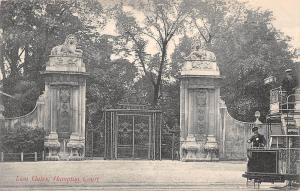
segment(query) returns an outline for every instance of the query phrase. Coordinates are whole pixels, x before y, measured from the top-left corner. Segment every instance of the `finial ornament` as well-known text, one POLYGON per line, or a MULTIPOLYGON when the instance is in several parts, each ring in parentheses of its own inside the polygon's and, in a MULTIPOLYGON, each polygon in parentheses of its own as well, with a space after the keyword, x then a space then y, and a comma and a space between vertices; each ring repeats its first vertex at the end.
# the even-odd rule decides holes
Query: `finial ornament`
POLYGON ((256 119, 257 120, 253 123, 256 125, 261 125, 262 123, 259 119, 259 118, 261 115, 259 111, 256 111, 254 115, 256 119))

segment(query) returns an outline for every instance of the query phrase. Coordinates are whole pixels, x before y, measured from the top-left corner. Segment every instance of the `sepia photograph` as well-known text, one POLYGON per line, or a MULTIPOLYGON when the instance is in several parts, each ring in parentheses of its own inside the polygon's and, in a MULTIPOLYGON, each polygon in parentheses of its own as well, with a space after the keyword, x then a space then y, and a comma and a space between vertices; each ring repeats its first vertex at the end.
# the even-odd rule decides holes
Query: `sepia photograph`
POLYGON ((117 191, 295 191, 300 189, 300 0, 0 0, 0 191, 65 191, 70 190, 117 191))

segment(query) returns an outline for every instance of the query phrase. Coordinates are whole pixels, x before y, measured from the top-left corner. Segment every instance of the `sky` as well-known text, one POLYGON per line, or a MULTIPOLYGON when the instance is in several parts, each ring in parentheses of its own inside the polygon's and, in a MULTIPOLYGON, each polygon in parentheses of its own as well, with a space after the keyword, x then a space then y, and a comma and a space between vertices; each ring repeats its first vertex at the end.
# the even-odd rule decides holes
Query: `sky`
MULTIPOLYGON (((274 26, 281 31, 286 35, 292 37, 291 45, 295 48, 296 48, 300 49, 300 0, 249 0, 247 1, 249 5, 250 6, 254 8, 256 7, 260 7, 265 10, 267 9, 272 11, 275 19, 273 22, 274 26)), ((240 0, 244 2, 246 1, 242 0, 240 0)))
MULTIPOLYGON (((274 26, 281 31, 286 35, 290 36, 292 39, 291 44, 293 48, 298 48, 300 54, 300 0, 238 0, 244 2, 248 2, 248 5, 254 8, 256 8, 260 7, 265 10, 267 9, 272 11, 275 20, 273 22, 274 26)), ((112 4, 113 2, 117 2, 119 0, 98 0, 105 5, 112 4)), ((113 24, 115 23, 110 23, 112 24, 105 29, 109 31, 110 35, 111 34, 113 33, 111 29, 113 24)), ((0 78, 1 80, 1 75, 0 78)))
MULTIPOLYGON (((292 39, 290 44, 292 48, 297 48, 300 54, 300 0, 237 0, 243 2, 247 2, 247 6, 249 6, 253 8, 260 8, 264 10, 272 10, 274 19, 273 24, 275 27, 286 35, 290 36, 292 39)), ((108 5, 118 1, 119 0, 98 0, 105 5, 108 5)), ((113 24, 112 22, 111 25, 106 28, 111 34, 111 29, 113 24)))
MULTIPOLYGON (((243 2, 247 2, 247 6, 254 8, 260 8, 263 10, 269 10, 273 12, 274 21, 273 22, 274 27, 282 32, 286 35, 291 37, 291 43, 290 41, 291 48, 297 48, 300 55, 300 1, 300 0, 237 0, 243 2)), ((119 0, 98 0, 105 6, 110 5, 119 0)), ((110 34, 115 33, 111 31, 115 23, 111 22, 106 28, 104 33, 106 33, 108 30, 110 34)), ((149 49, 155 49, 155 47, 149 47, 149 49)), ((300 60, 300 56, 299 57, 295 60, 300 60)), ((127 0, 130 1, 135 1, 133 0, 127 0)))

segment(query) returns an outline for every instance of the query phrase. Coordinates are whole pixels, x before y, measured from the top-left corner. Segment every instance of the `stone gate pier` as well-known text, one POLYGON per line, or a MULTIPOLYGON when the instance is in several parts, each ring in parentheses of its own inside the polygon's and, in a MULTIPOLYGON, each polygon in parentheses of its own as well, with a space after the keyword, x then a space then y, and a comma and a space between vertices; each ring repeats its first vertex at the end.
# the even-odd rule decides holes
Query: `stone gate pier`
POLYGON ((46 67, 46 71, 43 74, 45 78, 44 107, 44 127, 46 134, 44 145, 46 150, 46 160, 80 160, 84 158, 85 140, 85 112, 86 102, 85 98, 86 92, 86 70, 82 58, 82 51, 76 48, 77 41, 75 36, 69 35, 66 39, 64 44, 57 46, 53 48, 46 67))
POLYGON ((219 160, 219 145, 217 140, 219 139, 218 135, 220 123, 219 116, 220 115, 219 104, 220 89, 218 84, 221 78, 214 53, 196 47, 196 50, 191 53, 185 60, 181 73, 180 96, 180 120, 181 142, 180 155, 182 161, 206 161, 219 160))

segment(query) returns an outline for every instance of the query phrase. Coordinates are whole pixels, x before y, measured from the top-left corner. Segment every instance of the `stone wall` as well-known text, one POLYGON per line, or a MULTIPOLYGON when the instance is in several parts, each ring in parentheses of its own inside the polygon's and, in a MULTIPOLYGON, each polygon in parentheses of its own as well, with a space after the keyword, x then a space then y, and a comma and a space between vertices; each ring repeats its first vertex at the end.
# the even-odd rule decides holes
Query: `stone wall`
MULTIPOLYGON (((73 35, 68 35, 64 43, 53 48, 49 57, 49 61, 46 66, 46 70, 42 73, 45 79, 45 93, 38 99, 37 104, 33 111, 24 116, 10 119, 4 119, 5 128, 12 128, 18 126, 39 127, 45 130, 44 148, 45 147, 46 160, 80 160, 84 158, 85 142, 85 120, 86 98, 86 76, 88 75, 86 72, 85 65, 82 58, 82 50, 77 48, 77 38, 73 35)), ((0 107, 0 116, 2 118, 3 107, 0 107)), ((0 125, 2 126, 3 120, 0 120, 0 125)))
POLYGON ((35 128, 39 127, 40 128, 44 128, 44 113, 45 115, 44 108, 44 97, 42 94, 37 101, 35 108, 29 113, 23 116, 12 118, 5 118, 4 120, 4 124, 5 128, 13 128, 19 126, 21 126, 26 127, 24 126, 35 128))
POLYGON ((221 130, 220 135, 221 133, 220 140, 220 158, 223 159, 229 160, 233 159, 237 160, 238 159, 246 159, 247 140, 251 135, 251 129, 250 124, 246 123, 236 120, 230 116, 226 108, 221 113, 221 130))
MULTIPOLYGON (((220 159, 223 160, 245 160, 247 157, 247 148, 251 146, 247 142, 247 140, 251 137, 252 133, 251 130, 253 126, 253 123, 251 123, 239 121, 230 116, 226 107, 223 103, 220 109, 220 118, 219 145, 220 159)), ((259 129, 260 133, 265 135, 264 129, 263 127, 259 129)))

